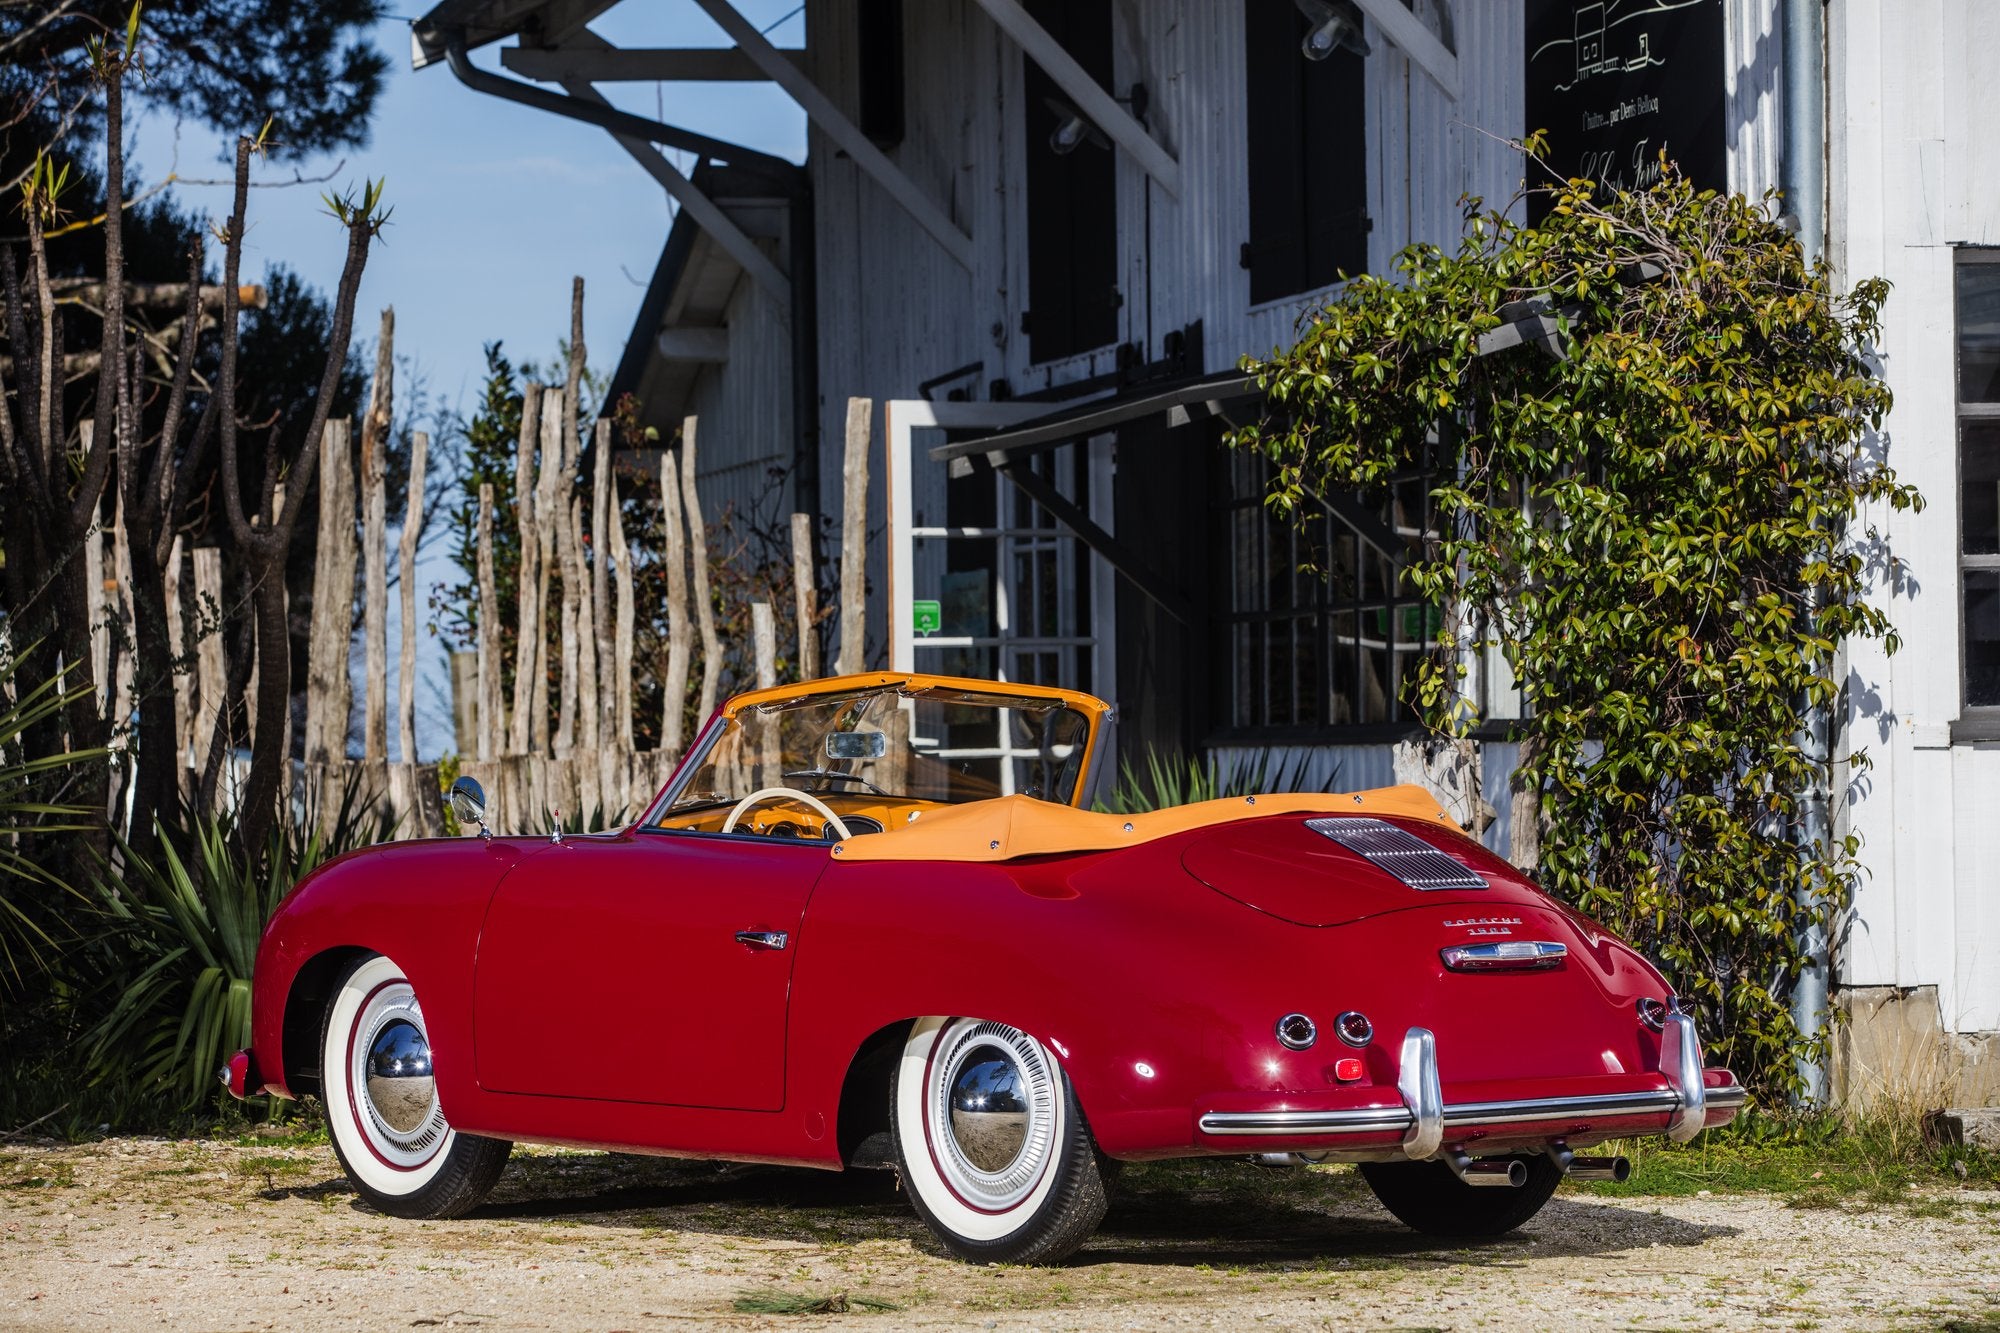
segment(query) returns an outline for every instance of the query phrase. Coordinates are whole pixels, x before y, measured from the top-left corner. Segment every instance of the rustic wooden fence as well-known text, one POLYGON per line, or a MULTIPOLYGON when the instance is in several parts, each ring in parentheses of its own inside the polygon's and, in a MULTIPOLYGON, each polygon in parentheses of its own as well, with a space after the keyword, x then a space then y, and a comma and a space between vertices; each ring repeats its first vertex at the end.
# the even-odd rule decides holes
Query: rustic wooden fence
MULTIPOLYGON (((708 533, 696 485, 698 422, 688 417, 679 443, 659 455, 667 590, 662 745, 641 751, 634 743, 634 554, 624 532, 609 422, 599 421, 588 499, 573 482, 582 456, 570 386, 527 385, 514 472, 519 555, 511 697, 502 697, 502 607, 494 584, 494 489, 482 486, 477 510, 477 659, 453 711, 462 719, 458 770, 482 782, 496 831, 540 832, 557 819, 614 819, 639 812, 677 765, 686 745, 682 703, 692 688, 704 718, 716 705, 725 664, 709 579, 708 533)), ((393 314, 385 311, 371 402, 360 431, 358 461, 351 422, 329 422, 319 458, 319 499, 302 734, 285 742, 293 761, 293 807, 329 818, 350 783, 368 807, 395 819, 399 838, 445 833, 439 765, 389 760, 388 732, 386 442, 391 420, 393 314), (362 692, 358 737, 352 734, 356 584, 360 584, 362 692)), ((254 717, 255 672, 229 661, 217 614, 226 604, 220 551, 174 547, 166 578, 176 671, 170 696, 183 765, 183 795, 198 799, 215 730, 244 715, 227 704, 246 691, 254 717)), ((121 627, 132 623, 123 515, 85 548, 93 585, 105 588, 105 614, 94 624, 92 666, 100 698, 115 718, 130 719, 141 702, 121 627)), ((838 670, 860 670, 865 510, 872 403, 849 400, 838 670)), ((415 572, 429 441, 417 432, 398 550, 401 625, 396 718, 399 757, 415 754, 417 604, 415 572)), ((817 675, 817 604, 812 521, 794 513, 790 533, 800 677, 817 675)), ((776 611, 758 602, 751 606, 753 672, 759 682, 776 682, 776 611)), ((225 736, 211 799, 232 803, 252 736, 225 736)), ((122 812, 123 785, 113 787, 111 814, 122 812)))

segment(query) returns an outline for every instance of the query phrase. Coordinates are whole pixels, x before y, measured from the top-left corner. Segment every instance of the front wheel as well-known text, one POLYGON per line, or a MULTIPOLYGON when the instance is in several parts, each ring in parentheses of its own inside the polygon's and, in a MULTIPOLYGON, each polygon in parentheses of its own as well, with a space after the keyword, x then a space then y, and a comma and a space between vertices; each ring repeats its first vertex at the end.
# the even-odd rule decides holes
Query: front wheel
POLYGON ((900 1172, 916 1210, 943 1245, 958 1257, 980 1263, 1050 1264, 1069 1256, 1096 1230, 1108 1207, 1093 1137, 1067 1077, 1037 1040, 1007 1025, 973 1019, 931 1017, 913 1023, 891 1085, 891 1125, 900 1172))
POLYGON ((428 1035, 421 1007, 409 981, 391 959, 376 954, 358 961, 340 985, 327 1012, 322 1034, 321 1095, 335 1152, 361 1197, 381 1212, 404 1218, 425 1219, 459 1216, 478 1204, 496 1183, 513 1144, 509 1142, 456 1133, 446 1122, 436 1096, 428 1035))
POLYGON ((1465 1184, 1445 1161, 1361 1163, 1361 1174, 1384 1207, 1412 1230, 1431 1235, 1474 1237, 1497 1236, 1516 1229, 1536 1215, 1553 1194, 1563 1175, 1559 1166, 1546 1155, 1520 1156, 1527 1169, 1527 1180, 1520 1187, 1477 1187, 1465 1184))

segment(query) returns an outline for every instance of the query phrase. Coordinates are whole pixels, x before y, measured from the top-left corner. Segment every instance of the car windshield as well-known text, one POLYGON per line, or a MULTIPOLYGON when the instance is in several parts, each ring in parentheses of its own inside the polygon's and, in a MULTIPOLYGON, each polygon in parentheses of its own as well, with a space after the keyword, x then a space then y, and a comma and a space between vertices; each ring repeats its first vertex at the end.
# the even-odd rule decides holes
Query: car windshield
MULTIPOLYGON (((886 687, 743 708, 725 721, 689 776, 655 817, 654 826, 717 831, 733 806, 753 793, 776 787, 806 793, 864 831, 910 820, 925 808, 1019 794, 1067 805, 1077 797, 1092 728, 1088 718, 1059 699, 964 689, 886 687)), ((743 813, 735 831, 772 833, 789 824, 789 836, 821 836, 825 826, 809 804, 776 796, 743 813)))

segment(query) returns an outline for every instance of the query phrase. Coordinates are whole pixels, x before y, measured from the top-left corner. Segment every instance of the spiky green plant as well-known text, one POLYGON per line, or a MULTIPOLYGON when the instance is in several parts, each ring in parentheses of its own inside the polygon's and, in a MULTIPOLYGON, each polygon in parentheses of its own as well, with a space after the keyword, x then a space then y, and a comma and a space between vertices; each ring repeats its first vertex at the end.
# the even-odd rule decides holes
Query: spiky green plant
POLYGON ((67 798, 77 776, 106 757, 102 748, 31 755, 28 740, 90 689, 88 685, 64 691, 62 674, 53 674, 9 702, 20 668, 36 649, 32 646, 14 655, 0 655, 0 980, 16 991, 47 970, 58 942, 53 933, 58 914, 50 910, 50 900, 81 897, 55 870, 47 854, 49 836, 95 829, 90 808, 67 798))
POLYGON ((1323 784, 1305 782, 1309 755, 1302 752, 1281 759, 1266 751, 1223 764, 1213 755, 1163 757, 1157 752, 1148 752, 1144 773, 1137 771, 1128 760, 1121 761, 1118 780, 1110 792, 1093 803, 1095 809, 1113 813, 1137 813, 1235 796, 1302 791, 1310 787, 1331 786, 1338 776, 1338 766, 1323 784))
POLYGON ((124 1081, 167 1098, 178 1109, 193 1109, 215 1093, 215 1071, 228 1053, 249 1044, 253 969, 264 926, 279 903, 303 877, 334 856, 392 835, 393 820, 367 811, 350 779, 332 820, 322 820, 310 801, 296 819, 275 823, 259 855, 243 845, 229 815, 201 817, 183 832, 162 826, 158 853, 142 857, 120 840, 118 869, 108 866, 95 885, 113 965, 115 1000, 87 1037, 86 1066, 96 1082, 124 1081))

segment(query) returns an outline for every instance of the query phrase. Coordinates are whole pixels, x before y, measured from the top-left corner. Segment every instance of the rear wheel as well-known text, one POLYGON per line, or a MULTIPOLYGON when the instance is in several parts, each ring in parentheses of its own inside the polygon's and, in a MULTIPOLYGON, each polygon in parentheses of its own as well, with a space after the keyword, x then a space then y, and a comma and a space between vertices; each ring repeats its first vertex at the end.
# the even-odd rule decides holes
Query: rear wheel
POLYGON ((1527 1169, 1527 1180, 1519 1187, 1477 1187, 1466 1184, 1443 1161, 1375 1163, 1362 1163, 1359 1170, 1383 1206, 1400 1221, 1420 1233, 1448 1236, 1496 1236, 1518 1228, 1537 1214, 1553 1194, 1562 1177, 1562 1171, 1547 1155, 1520 1156, 1527 1169))
POLYGON ((1015 1028, 974 1019, 933 1017, 919 1020, 912 1027, 891 1085, 891 1127, 900 1172, 916 1210, 939 1240, 955 1255, 979 1263, 1049 1264, 1069 1256, 1094 1232, 1107 1210, 1106 1192, 1093 1139, 1068 1079, 1040 1043, 1015 1028))
POLYGON ((394 1216, 422 1219, 458 1216, 478 1204, 496 1183, 513 1144, 457 1133, 447 1124, 436 1096, 427 1027, 412 986, 395 962, 377 954, 358 961, 337 988, 322 1031, 321 1091, 331 1138, 339 1160, 360 1195, 378 1210, 394 1216))

